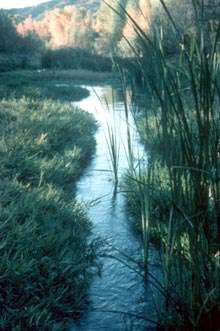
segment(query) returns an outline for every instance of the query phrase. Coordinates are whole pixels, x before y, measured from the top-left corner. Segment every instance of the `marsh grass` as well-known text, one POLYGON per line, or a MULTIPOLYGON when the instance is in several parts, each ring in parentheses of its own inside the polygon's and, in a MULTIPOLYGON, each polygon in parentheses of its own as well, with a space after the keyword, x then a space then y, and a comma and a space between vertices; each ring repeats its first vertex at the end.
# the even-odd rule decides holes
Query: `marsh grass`
MULTIPOLYGON (((134 46, 128 42, 135 54, 145 90, 150 90, 152 94, 151 101, 151 107, 142 109, 142 118, 140 122, 142 138, 150 153, 150 167, 151 177, 148 198, 150 224, 156 224, 156 232, 161 244, 165 304, 163 308, 161 326, 168 330, 210 330, 219 329, 220 295, 219 281, 220 277, 219 261, 220 237, 220 210, 219 206, 220 198, 220 182, 219 143, 220 139, 219 90, 219 43, 220 33, 219 23, 215 29, 204 20, 205 10, 203 1, 191 1, 195 19, 194 26, 186 44, 185 36, 178 27, 179 22, 175 22, 167 5, 161 0, 160 2, 169 23, 172 27, 172 38, 175 50, 175 57, 171 58, 166 51, 166 40, 164 40, 163 25, 152 26, 150 32, 146 33, 130 15, 125 11, 128 18, 136 31, 138 43, 134 46), (161 197, 165 198, 165 208, 161 197)), ((134 205, 139 208, 138 216, 141 224, 142 204, 145 198, 139 195, 139 185, 133 186, 130 179, 128 184, 133 192, 130 196, 134 205)))
MULTIPOLYGON (((96 93, 95 89, 94 88, 94 92, 96 96, 96 97, 99 101, 101 106, 106 110, 105 115, 104 122, 104 127, 105 133, 104 131, 105 138, 107 145, 108 152, 111 168, 111 170, 110 170, 113 174, 114 187, 113 196, 117 193, 117 189, 119 180, 119 170, 120 148, 120 142, 117 136, 118 124, 119 123, 116 123, 114 114, 115 110, 115 104, 114 91, 112 90, 111 98, 112 100, 112 105, 106 97, 102 98, 96 93)), ((108 171, 107 169, 103 169, 103 170, 108 171)))
POLYGON ((19 99, 8 98, 0 101, 0 224, 1 230, 0 239, 0 268, 1 272, 0 283, 0 330, 66 330, 69 321, 78 317, 86 302, 86 293, 92 276, 94 272, 96 249, 96 243, 89 241, 91 226, 86 214, 84 207, 73 199, 73 188, 77 178, 81 175, 95 148, 94 133, 96 129, 96 124, 92 116, 68 104, 47 100, 25 97, 19 99))
POLYGON ((119 177, 118 179, 119 160, 119 149, 118 142, 116 136, 115 128, 110 124, 107 124, 107 136, 106 140, 107 142, 110 159, 112 170, 114 177, 114 181, 115 189, 117 189, 118 183, 119 177))
POLYGON ((104 84, 117 80, 117 75, 113 73, 104 72, 95 72, 87 70, 77 70, 45 69, 40 70, 18 70, 11 72, 1 73, 0 76, 3 80, 6 78, 5 82, 9 80, 10 81, 22 82, 22 83, 26 82, 30 82, 30 84, 39 83, 45 83, 49 82, 64 83, 84 84, 97 85, 97 83, 104 84))
POLYGON ((145 269, 146 271, 148 267, 149 257, 150 231, 149 216, 149 175, 139 164, 136 168, 132 167, 127 173, 124 182, 127 184, 124 184, 124 190, 129 197, 128 200, 128 204, 131 203, 129 207, 130 211, 134 210, 139 212, 134 216, 139 220, 140 228, 142 234, 143 248, 143 260, 145 269), (134 204, 138 202, 138 206, 134 204))
POLYGON ((59 101, 68 102, 78 101, 89 96, 89 92, 84 88, 77 86, 70 80, 66 80, 62 81, 49 79, 42 80, 40 75, 38 79, 34 78, 34 73, 32 78, 27 75, 15 74, 14 75, 0 74, 0 98, 14 98, 19 99, 24 96, 29 97, 33 99, 39 100, 50 99, 55 101, 59 101))

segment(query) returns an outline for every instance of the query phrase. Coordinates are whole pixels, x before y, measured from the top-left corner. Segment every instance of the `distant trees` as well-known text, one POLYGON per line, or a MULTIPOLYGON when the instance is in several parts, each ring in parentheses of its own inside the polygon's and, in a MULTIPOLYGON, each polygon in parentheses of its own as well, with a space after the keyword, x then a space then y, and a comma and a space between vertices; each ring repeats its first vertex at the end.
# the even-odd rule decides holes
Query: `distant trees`
POLYGON ((42 67, 46 69, 48 68, 59 69, 81 69, 94 71, 101 72, 110 72, 112 69, 112 64, 110 59, 101 55, 95 55, 91 52, 89 50, 77 48, 59 48, 61 49, 52 50, 50 49, 46 50, 42 58, 42 67))
POLYGON ((112 37, 113 23, 115 14, 111 8, 106 5, 106 3, 102 2, 96 16, 95 23, 95 29, 98 34, 98 38, 96 39, 96 43, 95 47, 97 52, 99 53, 108 55, 111 54, 112 46, 112 37))
POLYGON ((117 51, 117 46, 120 41, 121 41, 123 34, 124 27, 126 23, 126 15, 125 11, 127 6, 128 0, 117 0, 119 1, 114 1, 112 5, 115 11, 114 16, 112 30, 112 45, 117 51))
POLYGON ((0 32, 1 30, 0 37, 0 53, 21 53, 21 52, 26 54, 29 53, 34 53, 38 51, 42 46, 42 44, 40 40, 37 36, 32 33, 28 33, 25 37, 20 35, 17 31, 14 23, 12 18, 5 13, 4 11, 0 11, 0 32))
POLYGON ((24 68, 29 67, 33 68, 39 67, 41 63, 39 53, 42 49, 43 45, 41 39, 31 32, 30 32, 25 36, 21 36, 17 31, 12 17, 8 16, 4 11, 0 11, 0 71, 6 71, 13 70, 19 68, 24 68))
MULTIPOLYGON (((92 53, 97 53, 107 56, 112 53, 119 55, 131 56, 131 50, 128 46, 126 39, 131 43, 136 43, 136 34, 134 26, 126 14, 127 11, 132 19, 134 19, 145 32, 149 32, 151 26, 163 26, 163 35, 167 45, 167 53, 175 52, 171 35, 172 25, 160 3, 160 0, 106 0, 106 3, 102 2, 97 10, 92 10, 75 5, 70 5, 63 8, 58 8, 45 12, 41 19, 35 20, 30 16, 18 24, 16 30, 11 18, 0 12, 0 52, 9 50, 14 52, 22 48, 27 52, 35 51, 41 46, 36 37, 37 36, 44 41, 48 48, 56 49, 63 48, 72 48, 87 49, 92 53)), ((194 19, 191 0, 164 0, 177 24, 179 29, 184 30, 187 34, 192 32, 194 19)), ((220 6, 216 0, 204 0, 205 7, 205 19, 209 20, 213 26, 219 18, 220 6)))
POLYGON ((139 27, 145 32, 148 33, 150 25, 152 13, 151 6, 151 1, 149 0, 128 0, 127 2, 126 11, 126 18, 122 33, 122 37, 123 37, 120 41, 118 47, 120 50, 120 54, 125 54, 125 56, 130 56, 134 55, 131 49, 126 40, 129 40, 129 44, 131 44, 137 48, 137 34, 135 30, 135 27, 131 20, 133 20, 138 23, 139 27), (127 17, 129 15, 130 18, 127 17))
POLYGON ((33 32, 43 39, 47 43, 50 48, 71 47, 77 47, 84 48, 85 44, 90 50, 93 45, 96 37, 95 24, 95 20, 92 13, 90 11, 83 8, 72 5, 73 6, 67 6, 62 9, 57 8, 51 11, 46 12, 41 20, 35 20, 29 17, 24 21, 19 23, 17 27, 18 32, 25 37, 30 31, 33 32))
POLYGON ((12 20, 9 16, 5 15, 3 11, 0 11, 0 32, 1 30, 0 37, 0 52, 7 52, 16 51, 17 48, 19 43, 17 42, 21 39, 20 38, 13 24, 12 20))
POLYGON ((95 28, 95 18, 92 13, 92 12, 83 8, 78 8, 74 6, 71 17, 71 20, 69 24, 69 35, 68 46, 71 47, 81 48, 88 49, 92 52, 95 50, 96 39, 98 38, 98 34, 95 28))
MULTIPOLYGON (((34 32, 46 42, 49 48, 56 49, 65 47, 86 48, 94 52, 105 55, 109 54, 113 52, 117 53, 118 46, 122 39, 127 22, 127 18, 124 9, 126 9, 129 3, 129 10, 135 6, 135 0, 107 0, 107 2, 110 6, 103 2, 101 4, 97 11, 95 12, 76 5, 66 6, 63 8, 59 8, 46 12, 42 18, 38 20, 35 20, 31 17, 27 17, 24 21, 19 23, 16 30, 22 35, 25 36, 30 32, 34 32), (111 5, 114 10, 113 11, 110 7, 111 5)), ((142 2, 145 0, 137 0, 142 2)), ((125 32, 129 32, 128 28, 125 32)))

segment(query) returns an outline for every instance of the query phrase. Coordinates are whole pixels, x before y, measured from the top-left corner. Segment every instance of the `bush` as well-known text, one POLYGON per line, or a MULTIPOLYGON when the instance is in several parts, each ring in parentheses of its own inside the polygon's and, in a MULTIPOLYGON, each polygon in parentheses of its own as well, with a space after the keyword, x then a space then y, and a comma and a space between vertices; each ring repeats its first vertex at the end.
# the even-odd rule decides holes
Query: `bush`
POLYGON ((44 54, 42 60, 42 68, 67 69, 84 69, 94 71, 103 72, 108 72, 112 71, 112 66, 111 59, 100 55, 90 53, 88 50, 76 48, 63 48, 55 50, 47 50, 44 54))

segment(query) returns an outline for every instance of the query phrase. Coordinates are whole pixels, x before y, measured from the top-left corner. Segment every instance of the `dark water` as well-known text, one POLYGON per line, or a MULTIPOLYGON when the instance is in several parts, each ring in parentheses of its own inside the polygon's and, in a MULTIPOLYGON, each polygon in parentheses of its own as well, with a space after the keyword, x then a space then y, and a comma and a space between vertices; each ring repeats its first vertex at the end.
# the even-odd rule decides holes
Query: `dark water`
MULTIPOLYGON (((102 275, 94 279, 90 289, 89 297, 91 304, 81 320, 72 326, 71 331, 97 331, 148 330, 155 330, 155 325, 139 317, 155 319, 156 305, 155 291, 150 284, 143 277, 141 269, 137 267, 136 263, 127 260, 126 255, 137 261, 142 258, 141 240, 133 232, 130 224, 130 220, 126 212, 125 198, 122 192, 113 197, 114 186, 112 178, 111 165, 106 138, 107 132, 106 121, 116 126, 117 140, 120 146, 119 171, 121 176, 128 166, 127 139, 127 129, 123 104, 119 92, 110 86, 98 87, 87 87, 90 91, 90 96, 77 104, 83 109, 94 114, 100 126, 96 135, 97 145, 97 152, 89 168, 78 184, 77 191, 77 198, 88 204, 94 201, 89 209, 89 215, 94 225, 93 233, 108 241, 108 254, 115 257, 103 259, 102 275), (109 107, 105 105, 107 99, 109 107), (112 105, 114 99, 114 108, 112 105)), ((132 148, 136 156, 140 158, 144 155, 143 147, 139 144, 137 133, 131 117, 130 120, 130 129, 132 140, 132 148)), ((158 278, 159 272, 157 251, 152 248, 150 254, 150 271, 158 278)))

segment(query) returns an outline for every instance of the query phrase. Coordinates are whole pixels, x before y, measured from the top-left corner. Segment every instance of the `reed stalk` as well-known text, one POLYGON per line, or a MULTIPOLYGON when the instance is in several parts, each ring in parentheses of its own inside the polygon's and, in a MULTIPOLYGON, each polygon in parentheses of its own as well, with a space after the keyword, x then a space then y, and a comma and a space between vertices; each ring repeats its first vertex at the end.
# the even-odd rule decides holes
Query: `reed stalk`
MULTIPOLYGON (((136 43, 133 45, 127 40, 135 55, 137 66, 140 70, 139 74, 142 78, 144 90, 150 90, 152 95, 152 107, 141 111, 142 117, 139 121, 142 126, 142 137, 146 146, 151 153, 151 164, 160 164, 160 169, 165 172, 167 180, 158 184, 160 174, 155 166, 152 167, 154 173, 151 178, 151 186, 154 187, 153 194, 147 194, 147 204, 145 194, 139 196, 139 207, 147 219, 154 219, 158 209, 166 220, 162 225, 161 219, 154 220, 158 223, 158 235, 160 239, 163 258, 164 284, 167 291, 163 325, 169 326, 176 325, 176 330, 194 329, 211 330, 215 327, 215 323, 220 323, 219 316, 220 289, 219 284, 220 275, 219 262, 220 240, 220 164, 219 159, 220 137, 220 116, 219 109, 220 93, 219 78, 220 74, 219 63, 219 50, 220 24, 216 24, 214 29, 204 20, 205 10, 203 1, 191 1, 193 13, 193 31, 185 31, 174 18, 167 2, 159 0, 165 16, 171 28, 170 32, 175 52, 172 56, 167 52, 167 43, 164 24, 152 25, 150 30, 147 34, 124 8, 128 20, 133 26, 137 34, 136 43), (169 212, 163 210, 159 196, 159 192, 170 192, 169 201, 169 212), (146 213, 145 205, 151 206, 146 213)), ((142 226, 143 237, 145 236, 146 226, 152 228, 153 221, 142 226)), ((133 90, 138 89, 132 84, 133 90)))

